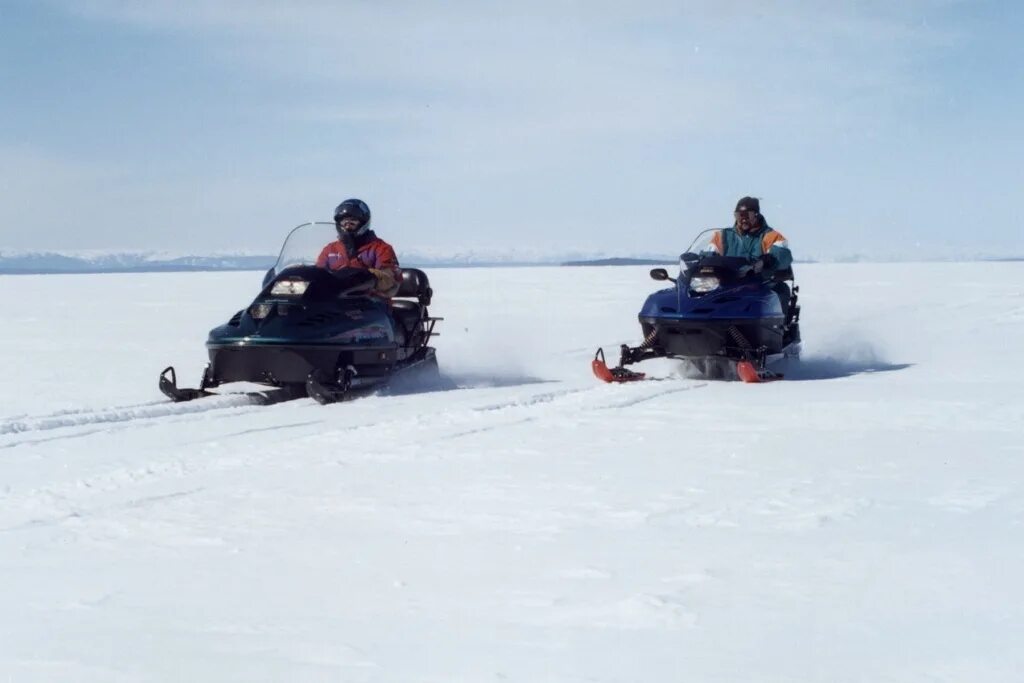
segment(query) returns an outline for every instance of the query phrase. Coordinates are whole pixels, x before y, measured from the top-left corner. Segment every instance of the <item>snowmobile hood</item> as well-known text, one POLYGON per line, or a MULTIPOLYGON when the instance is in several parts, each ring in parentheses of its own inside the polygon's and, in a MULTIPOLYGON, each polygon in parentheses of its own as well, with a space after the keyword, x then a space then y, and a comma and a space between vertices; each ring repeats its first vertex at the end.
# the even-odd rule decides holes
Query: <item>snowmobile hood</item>
POLYGON ((367 295, 373 283, 373 276, 366 270, 348 268, 333 272, 312 266, 293 266, 285 269, 269 281, 251 304, 237 313, 225 324, 211 330, 206 347, 266 345, 325 345, 370 346, 390 345, 395 343, 395 327, 387 301, 367 295))
MULTIPOLYGON (((776 282, 794 279, 790 268, 771 272, 755 269, 756 261, 740 257, 723 256, 708 252, 695 253, 688 251, 680 256, 680 272, 672 288, 655 292, 646 299, 639 314, 640 319, 649 323, 687 321, 729 321, 740 322, 765 321, 774 324, 785 317, 781 301, 775 291, 776 282)), ((664 280, 668 276, 664 270, 657 269, 650 272, 655 279, 664 280)), ((710 230, 695 238, 696 243, 710 230)))

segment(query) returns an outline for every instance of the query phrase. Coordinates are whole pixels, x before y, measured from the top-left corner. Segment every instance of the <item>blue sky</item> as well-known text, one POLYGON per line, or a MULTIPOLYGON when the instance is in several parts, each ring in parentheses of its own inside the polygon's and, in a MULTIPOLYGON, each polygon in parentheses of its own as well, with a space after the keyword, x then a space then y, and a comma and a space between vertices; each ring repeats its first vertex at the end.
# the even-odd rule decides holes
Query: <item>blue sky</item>
POLYGON ((274 252, 290 225, 329 217, 336 202, 357 195, 370 203, 378 232, 401 248, 463 251, 468 249, 579 250, 617 254, 678 252, 698 230, 728 223, 737 197, 759 195, 768 220, 788 236, 798 257, 885 256, 1024 255, 1024 233, 1016 217, 1024 198, 1024 87, 1024 3, 938 0, 803 2, 576 2, 552 0, 511 3, 137 0, 1 0, 0 7, 0 178, 0 248, 51 250, 110 249, 274 252))

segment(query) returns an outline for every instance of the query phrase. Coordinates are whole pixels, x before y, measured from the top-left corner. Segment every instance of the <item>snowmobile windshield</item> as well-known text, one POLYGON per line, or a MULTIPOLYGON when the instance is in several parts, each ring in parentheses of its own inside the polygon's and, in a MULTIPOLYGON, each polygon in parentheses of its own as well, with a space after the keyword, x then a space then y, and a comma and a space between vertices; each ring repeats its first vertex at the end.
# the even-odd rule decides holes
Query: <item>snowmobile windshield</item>
POLYGON ((701 231, 690 244, 684 253, 698 253, 706 249, 710 243, 714 234, 720 230, 719 228, 714 228, 701 231))
POLYGON ((315 265, 318 257, 324 247, 338 239, 335 224, 326 222, 316 222, 299 225, 288 234, 273 270, 275 276, 287 268, 295 266, 308 265, 315 265))

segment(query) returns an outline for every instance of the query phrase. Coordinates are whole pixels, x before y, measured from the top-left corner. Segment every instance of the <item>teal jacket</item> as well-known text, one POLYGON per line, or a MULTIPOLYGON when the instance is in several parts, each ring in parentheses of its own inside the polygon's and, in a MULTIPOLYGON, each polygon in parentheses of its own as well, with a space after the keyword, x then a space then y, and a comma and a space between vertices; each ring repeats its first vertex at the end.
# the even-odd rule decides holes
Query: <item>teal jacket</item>
POLYGON ((706 253, 716 253, 723 256, 742 257, 753 260, 765 254, 771 254, 772 260, 766 267, 772 270, 781 270, 791 266, 793 258, 786 239, 783 235, 764 223, 760 229, 752 233, 741 234, 733 226, 716 231, 708 244, 702 251, 706 253))

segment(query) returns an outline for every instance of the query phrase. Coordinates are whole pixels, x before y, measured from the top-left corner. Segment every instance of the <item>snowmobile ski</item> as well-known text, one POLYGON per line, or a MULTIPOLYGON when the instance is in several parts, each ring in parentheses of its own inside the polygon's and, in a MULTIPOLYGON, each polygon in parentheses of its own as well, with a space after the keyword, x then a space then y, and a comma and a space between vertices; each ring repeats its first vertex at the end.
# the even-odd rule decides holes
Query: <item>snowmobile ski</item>
MULTIPOLYGON (((176 374, 173 366, 169 366, 160 374, 159 381, 159 388, 162 393, 175 402, 182 402, 189 401, 208 396, 216 395, 214 393, 206 390, 205 387, 199 388, 179 388, 177 385, 176 374)), ((203 382, 200 384, 205 385, 205 381, 208 373, 204 370, 203 382)))
POLYGON ((620 366, 613 368, 608 368, 604 355, 603 349, 599 347, 592 362, 592 370, 597 378, 607 383, 620 383, 636 381, 647 379, 646 373, 632 371, 620 366))
POLYGON ((736 375, 745 383, 760 383, 780 380, 784 377, 782 374, 766 369, 758 370, 753 362, 747 361, 739 361, 736 365, 736 375))
POLYGON ((209 370, 204 371, 204 375, 199 388, 183 388, 177 386, 175 369, 171 366, 165 369, 161 374, 159 380, 159 390, 175 403, 185 402, 213 396, 225 396, 229 395, 244 396, 254 404, 263 405, 270 405, 303 397, 302 392, 297 392, 291 387, 272 388, 265 391, 247 392, 235 392, 219 393, 206 390, 212 384, 208 384, 209 370))
POLYGON ((305 385, 307 395, 321 405, 325 405, 345 400, 349 395, 354 374, 354 370, 350 365, 344 372, 339 382, 335 383, 324 382, 322 370, 315 370, 308 375, 305 385))

